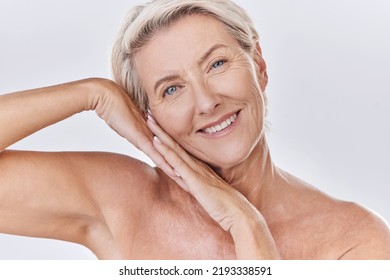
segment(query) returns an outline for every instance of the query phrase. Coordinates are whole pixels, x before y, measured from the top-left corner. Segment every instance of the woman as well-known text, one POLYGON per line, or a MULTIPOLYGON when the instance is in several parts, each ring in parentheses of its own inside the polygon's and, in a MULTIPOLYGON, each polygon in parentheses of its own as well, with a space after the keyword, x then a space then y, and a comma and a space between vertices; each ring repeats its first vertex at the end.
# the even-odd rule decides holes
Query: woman
POLYGON ((387 225, 371 212, 355 204, 333 199, 275 166, 271 159, 265 135, 266 89, 268 78, 257 34, 245 12, 229 1, 163 1, 159 0, 133 9, 120 32, 113 51, 113 70, 116 82, 96 78, 1 96, 0 129, 5 132, 0 137, 0 198, 1 232, 15 234, 68 240, 88 247, 100 258, 131 259, 352 259, 386 259, 390 257, 390 237, 387 225), (7 147, 30 134, 82 111, 95 110, 115 131, 148 155, 159 167, 153 168, 132 158, 117 154, 82 152, 43 153, 37 152, 7 151, 7 147), (11 131, 6 129, 11 122, 13 126, 11 131))

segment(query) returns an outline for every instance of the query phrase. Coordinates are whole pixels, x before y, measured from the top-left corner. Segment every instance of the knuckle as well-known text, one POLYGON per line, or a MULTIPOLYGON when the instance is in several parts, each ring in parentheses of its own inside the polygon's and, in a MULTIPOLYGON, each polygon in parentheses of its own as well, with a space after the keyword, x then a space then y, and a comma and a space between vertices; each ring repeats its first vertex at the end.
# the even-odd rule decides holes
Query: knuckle
POLYGON ((182 148, 179 143, 175 142, 174 146, 173 147, 174 150, 179 152, 180 150, 181 152, 182 148))
POLYGON ((172 167, 176 168, 184 166, 185 163, 183 159, 179 156, 178 155, 175 150, 167 150, 166 154, 164 155, 166 159, 171 165, 172 167))
POLYGON ((173 165, 175 168, 181 167, 184 166, 184 162, 180 157, 176 157, 174 160, 173 165))

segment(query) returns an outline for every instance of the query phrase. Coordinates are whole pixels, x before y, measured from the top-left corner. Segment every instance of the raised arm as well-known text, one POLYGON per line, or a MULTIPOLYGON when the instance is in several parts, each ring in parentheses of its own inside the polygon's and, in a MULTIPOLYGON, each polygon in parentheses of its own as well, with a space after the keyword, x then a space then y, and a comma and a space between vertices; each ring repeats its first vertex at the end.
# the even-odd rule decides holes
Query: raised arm
POLYGON ((45 127, 62 120, 82 111, 95 110, 98 115, 105 120, 121 135, 137 146, 142 146, 141 142, 147 135, 151 135, 149 131, 142 126, 141 116, 126 94, 113 82, 109 80, 97 78, 93 78, 44 88, 29 90, 0 96, 0 132, 0 151, 4 150, 10 145, 31 134, 45 127), (131 125, 137 129, 128 130, 131 125))
MULTIPOLYGON (((143 118, 126 94, 114 82, 104 79, 88 79, 65 84, 14 93, 0 96, 0 232, 14 234, 63 239, 84 244, 88 243, 86 231, 104 222, 103 204, 102 199, 105 195, 96 191, 99 185, 109 184, 101 180, 117 177, 112 171, 114 163, 120 161, 118 157, 107 159, 102 154, 64 153, 48 153, 5 150, 8 146, 41 129, 85 110, 93 110, 122 136, 153 158, 153 152, 162 158, 154 149, 152 143, 152 135, 143 118)), ((128 164, 129 169, 140 169, 134 160, 128 164)), ((153 159, 159 161, 158 156, 153 159)))

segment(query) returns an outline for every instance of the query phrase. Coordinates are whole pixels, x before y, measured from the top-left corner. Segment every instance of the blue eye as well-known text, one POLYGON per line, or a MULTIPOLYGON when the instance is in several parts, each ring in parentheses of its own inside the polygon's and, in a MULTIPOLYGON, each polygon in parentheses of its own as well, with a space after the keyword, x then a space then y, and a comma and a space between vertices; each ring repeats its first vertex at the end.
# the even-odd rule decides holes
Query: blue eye
POLYGON ((164 92, 165 95, 170 95, 174 94, 177 90, 177 87, 175 86, 171 86, 167 88, 164 92))
POLYGON ((224 66, 225 61, 221 60, 220 60, 216 62, 212 65, 212 68, 217 68, 222 66, 223 64, 224 66))

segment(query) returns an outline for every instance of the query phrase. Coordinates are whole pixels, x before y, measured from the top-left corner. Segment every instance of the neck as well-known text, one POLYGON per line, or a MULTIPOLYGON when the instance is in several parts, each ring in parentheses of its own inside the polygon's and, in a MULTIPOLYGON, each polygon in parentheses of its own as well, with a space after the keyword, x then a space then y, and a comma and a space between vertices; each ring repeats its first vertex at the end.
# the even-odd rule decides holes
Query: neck
POLYGON ((224 169, 216 170, 220 176, 234 188, 244 195, 256 208, 260 210, 266 207, 268 199, 267 199, 272 192, 271 190, 275 180, 275 168, 272 162, 268 146, 265 137, 262 137, 248 157, 238 165, 228 169, 224 169))

